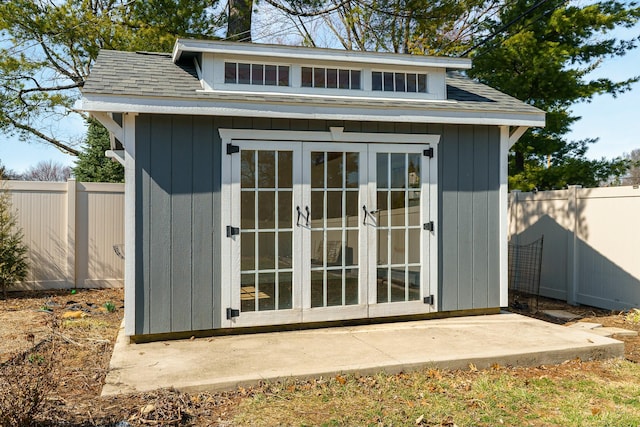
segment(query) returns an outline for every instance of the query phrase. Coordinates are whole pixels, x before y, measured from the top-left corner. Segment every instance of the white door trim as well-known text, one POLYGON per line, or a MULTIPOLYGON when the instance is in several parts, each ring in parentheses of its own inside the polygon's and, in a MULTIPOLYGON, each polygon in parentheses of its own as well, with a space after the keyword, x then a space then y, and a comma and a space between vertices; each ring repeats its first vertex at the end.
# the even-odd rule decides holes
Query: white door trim
MULTIPOLYGON (((229 162, 226 157, 227 144, 231 144, 236 141, 299 142, 304 147, 306 143, 326 143, 326 149, 334 149, 338 143, 360 143, 364 144, 357 151, 371 152, 366 144, 389 144, 397 148, 397 144, 420 144, 426 148, 433 148, 433 158, 428 161, 428 182, 421 186, 421 200, 428 199, 428 206, 423 206, 423 215, 435 224, 434 231, 428 232, 428 252, 420 261, 428 266, 428 277, 422 277, 428 281, 429 293, 434 296, 434 305, 427 305, 422 301, 408 302, 401 304, 387 303, 388 308, 371 309, 372 298, 375 306, 375 296, 371 296, 368 274, 375 269, 375 260, 372 268, 370 259, 375 257, 367 255, 368 264, 359 266, 366 281, 360 292, 361 301, 369 308, 363 312, 360 305, 316 308, 304 313, 303 321, 326 321, 349 318, 410 314, 418 312, 438 311, 438 204, 438 178, 437 157, 440 135, 344 132, 342 128, 331 128, 330 132, 239 129, 219 129, 222 144, 220 148, 222 153, 221 170, 221 220, 220 225, 221 237, 221 327, 241 326, 242 322, 226 320, 226 307, 231 307, 232 295, 230 287, 222 285, 231 283, 235 264, 239 267, 239 259, 234 261, 232 238, 226 238, 225 227, 240 219, 234 219, 232 208, 223 201, 231 200, 232 191, 239 191, 239 182, 234 184, 232 174, 232 163, 237 162, 236 168, 240 164, 239 156, 229 162), (341 309, 344 313, 338 314, 334 309, 341 309)), ((365 180, 367 191, 360 191, 360 196, 368 199, 366 205, 370 205, 372 184, 375 192, 375 184, 370 178, 365 180)), ((307 295, 294 293, 294 303, 305 310, 307 295)), ((302 182, 297 182, 299 189, 298 200, 302 200, 302 195, 308 185, 302 177, 302 182)), ((303 269, 301 265, 294 274, 294 280, 302 280, 303 269)), ((289 323, 285 320, 274 315, 272 324, 289 323)), ((368 254, 369 248, 366 244, 360 251, 368 254)), ((369 163, 363 164, 369 176, 369 163)), ((372 156, 368 154, 369 162, 372 156)), ((364 231, 359 237, 363 238, 364 231)))

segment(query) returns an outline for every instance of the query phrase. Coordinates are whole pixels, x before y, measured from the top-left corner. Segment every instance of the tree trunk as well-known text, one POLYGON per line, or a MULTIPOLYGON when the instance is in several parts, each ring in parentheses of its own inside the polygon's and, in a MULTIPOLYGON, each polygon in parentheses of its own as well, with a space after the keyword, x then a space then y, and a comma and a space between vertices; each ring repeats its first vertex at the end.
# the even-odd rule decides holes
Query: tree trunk
POLYGON ((251 25, 253 4, 253 0, 228 0, 229 8, 229 13, 227 31, 227 39, 233 41, 251 42, 251 25))

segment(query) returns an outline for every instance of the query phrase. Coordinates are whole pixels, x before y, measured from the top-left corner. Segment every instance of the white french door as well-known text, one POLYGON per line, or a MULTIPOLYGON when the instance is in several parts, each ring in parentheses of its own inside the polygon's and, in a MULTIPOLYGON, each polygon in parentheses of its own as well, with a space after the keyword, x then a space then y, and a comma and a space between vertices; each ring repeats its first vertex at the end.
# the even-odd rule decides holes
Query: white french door
POLYGON ((227 268, 221 296, 227 303, 223 326, 251 326, 413 314, 432 311, 434 307, 428 297, 431 293, 429 275, 429 211, 429 160, 423 155, 424 145, 317 142, 234 140, 223 161, 230 162, 228 187, 223 193, 223 211, 227 210, 230 224, 226 226, 225 247, 230 253, 228 257, 223 256, 223 272, 227 268))

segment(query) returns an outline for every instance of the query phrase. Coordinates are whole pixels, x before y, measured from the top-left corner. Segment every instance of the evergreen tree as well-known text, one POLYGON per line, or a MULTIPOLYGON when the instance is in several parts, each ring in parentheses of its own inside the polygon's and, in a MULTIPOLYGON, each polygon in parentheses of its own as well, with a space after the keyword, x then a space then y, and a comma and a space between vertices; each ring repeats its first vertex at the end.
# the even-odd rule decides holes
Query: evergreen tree
POLYGON ((574 103, 592 100, 597 94, 610 94, 614 96, 630 89, 632 84, 638 81, 638 76, 617 82, 607 78, 590 80, 588 74, 607 58, 623 55, 636 47, 637 40, 618 40, 607 35, 613 28, 634 26, 640 17, 640 10, 634 2, 601 1, 582 5, 561 0, 518 0, 503 7, 495 22, 488 23, 490 30, 496 36, 472 52, 473 66, 470 75, 493 87, 546 111, 546 127, 541 129, 531 129, 513 146, 509 160, 509 183, 511 188, 527 191, 536 188, 540 190, 557 189, 573 184, 579 184, 585 187, 593 187, 625 173, 627 162, 620 158, 611 160, 589 160, 585 155, 589 144, 595 142, 596 138, 579 141, 568 141, 565 136, 579 117, 572 116, 570 108, 574 103))
POLYGON ((90 119, 88 123, 88 130, 85 145, 85 149, 78 154, 78 158, 75 166, 73 170, 76 180, 86 182, 124 182, 124 169, 122 165, 112 159, 105 156, 105 151, 110 149, 110 143, 109 132, 96 120, 90 119))
POLYGON ((23 234, 21 229, 17 227, 15 216, 13 215, 10 196, 4 187, 4 182, 0 180, 0 287, 3 293, 3 299, 7 297, 7 288, 19 281, 23 280, 27 277, 28 267, 26 256, 27 248, 22 242, 23 238, 23 234))

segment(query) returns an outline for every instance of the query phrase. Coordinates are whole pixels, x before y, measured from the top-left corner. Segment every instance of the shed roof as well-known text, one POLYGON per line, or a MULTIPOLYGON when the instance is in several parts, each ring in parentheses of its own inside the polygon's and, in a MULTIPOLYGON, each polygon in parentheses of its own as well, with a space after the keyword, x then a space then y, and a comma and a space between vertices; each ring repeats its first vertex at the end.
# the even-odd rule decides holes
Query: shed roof
POLYGON ((249 116, 384 121, 455 123, 536 126, 544 126, 544 112, 534 107, 490 87, 472 80, 454 71, 447 72, 447 100, 437 100, 367 98, 354 96, 335 96, 262 92, 218 91, 203 91, 195 66, 191 61, 174 62, 171 54, 140 52, 129 52, 102 50, 99 55, 82 90, 83 97, 78 108, 87 111, 228 115, 240 115, 245 114, 249 116))

